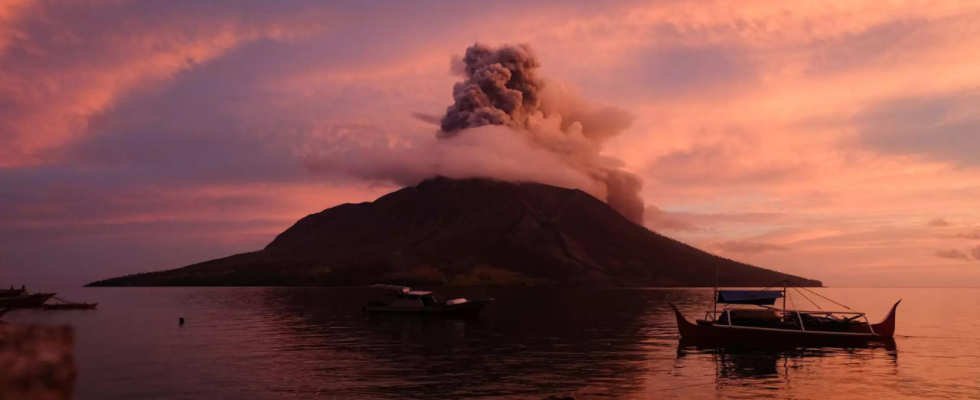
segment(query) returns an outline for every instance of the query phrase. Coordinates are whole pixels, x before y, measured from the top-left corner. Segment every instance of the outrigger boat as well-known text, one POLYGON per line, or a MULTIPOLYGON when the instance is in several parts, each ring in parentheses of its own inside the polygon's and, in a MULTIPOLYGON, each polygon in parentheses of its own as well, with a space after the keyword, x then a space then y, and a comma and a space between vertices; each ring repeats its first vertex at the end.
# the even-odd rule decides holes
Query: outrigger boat
POLYGON ((693 324, 672 304, 682 341, 728 346, 782 345, 805 346, 858 345, 876 341, 890 341, 895 332, 897 301, 882 322, 871 324, 865 313, 856 311, 805 288, 793 285, 787 281, 782 281, 783 290, 769 290, 772 286, 762 290, 714 290, 714 309, 706 311, 704 319, 697 319, 693 324), (787 309, 786 302, 789 288, 794 289, 815 306, 818 310, 787 309), (847 311, 830 311, 822 309, 805 295, 801 289, 847 309, 847 311), (782 309, 774 307, 777 299, 782 299, 782 309), (718 304, 723 304, 723 308, 719 311, 718 304))
POLYGON ((95 309, 98 305, 98 303, 73 302, 55 297, 53 298, 59 303, 47 304, 43 304, 43 308, 46 310, 68 310, 91 309, 95 309))
POLYGON ((414 291, 408 287, 376 284, 369 287, 379 289, 389 294, 390 298, 384 301, 371 301, 365 309, 370 313, 389 313, 457 316, 475 316, 488 304, 495 300, 491 298, 473 300, 462 298, 454 299, 439 303, 430 291, 414 291))
POLYGON ((21 289, 15 289, 12 285, 9 289, 0 289, 0 298, 15 297, 20 296, 27 295, 26 287, 22 287, 21 289))
POLYGON ((44 293, 28 294, 24 291, 17 295, 0 297, 0 308, 35 308, 40 307, 48 300, 57 294, 55 293, 44 293))
POLYGON ((56 293, 43 293, 29 294, 24 285, 19 289, 14 289, 12 285, 10 289, 0 289, 0 308, 28 308, 41 307, 47 300, 56 295, 56 293))

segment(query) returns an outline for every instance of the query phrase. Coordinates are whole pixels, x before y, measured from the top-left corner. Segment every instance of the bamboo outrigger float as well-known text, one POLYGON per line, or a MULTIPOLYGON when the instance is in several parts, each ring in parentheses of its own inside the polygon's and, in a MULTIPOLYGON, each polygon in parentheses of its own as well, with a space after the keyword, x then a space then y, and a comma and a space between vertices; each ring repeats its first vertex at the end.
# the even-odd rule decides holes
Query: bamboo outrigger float
POLYGON ((783 290, 761 290, 751 291, 714 289, 714 309, 706 311, 704 319, 699 319, 692 323, 672 304, 681 338, 686 341, 697 341, 721 345, 789 345, 810 346, 862 344, 874 341, 888 341, 894 336, 896 322, 896 309, 901 300, 897 301, 888 314, 880 323, 871 324, 865 313, 854 311, 843 305, 802 287, 792 286, 790 282, 782 281, 783 290), (819 309, 815 311, 792 309, 785 307, 789 288, 795 289, 819 309), (833 311, 823 310, 805 295, 801 289, 847 309, 847 311, 833 311), (773 307, 777 299, 782 299, 782 308, 773 307), (750 308, 732 307, 734 305, 755 306, 750 308), (725 306, 718 311, 718 304, 725 306))
POLYGON ((92 309, 97 309, 98 303, 75 302, 62 299, 57 297, 52 297, 58 302, 50 304, 43 304, 43 308, 46 310, 69 310, 92 309))

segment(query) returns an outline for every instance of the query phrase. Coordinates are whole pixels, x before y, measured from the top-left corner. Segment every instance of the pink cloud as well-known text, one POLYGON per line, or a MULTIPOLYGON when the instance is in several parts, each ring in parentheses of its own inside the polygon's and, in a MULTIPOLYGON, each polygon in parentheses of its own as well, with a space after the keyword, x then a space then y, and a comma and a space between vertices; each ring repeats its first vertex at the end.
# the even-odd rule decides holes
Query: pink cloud
POLYGON ((9 133, 0 139, 0 168, 52 164, 47 151, 83 139, 91 127, 91 119, 108 110, 122 98, 138 90, 148 90, 165 83, 175 76, 219 57, 242 43, 263 39, 282 39, 319 30, 323 21, 314 20, 310 10, 287 10, 248 22, 242 21, 247 13, 240 10, 222 14, 216 9, 200 9, 192 6, 107 2, 95 1, 69 5, 45 3, 21 8, 9 18, 8 27, 18 33, 9 37, 0 49, 0 100, 6 106, 0 113, 0 130, 9 133))
POLYGON ((975 229, 975 230, 958 233, 953 235, 953 237, 957 238, 973 240, 980 240, 980 229, 975 229))
POLYGON ((768 243, 743 240, 738 240, 736 241, 728 241, 715 244, 715 247, 724 252, 735 253, 741 253, 754 254, 777 251, 780 252, 791 250, 785 246, 768 243))
POLYGON ((703 229, 690 222, 676 216, 672 213, 666 212, 654 206, 647 206, 646 211, 644 214, 645 226, 656 231, 697 231, 703 229))
POLYGON ((927 225, 931 227, 946 227, 950 226, 950 222, 945 219, 941 218, 937 218, 930 221, 929 221, 927 225))
POLYGON ((954 249, 948 250, 942 250, 936 251, 935 255, 938 257, 947 259, 956 260, 962 260, 967 261, 971 258, 966 254, 958 250, 954 249))

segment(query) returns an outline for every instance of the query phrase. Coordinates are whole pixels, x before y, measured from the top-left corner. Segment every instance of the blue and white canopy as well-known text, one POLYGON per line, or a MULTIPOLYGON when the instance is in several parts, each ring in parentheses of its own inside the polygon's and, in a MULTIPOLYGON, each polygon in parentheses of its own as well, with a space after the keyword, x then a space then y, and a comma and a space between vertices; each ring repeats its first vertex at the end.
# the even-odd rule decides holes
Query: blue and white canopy
POLYGON ((731 290, 722 290, 717 292, 716 303, 735 304, 768 305, 773 305, 777 299, 784 297, 782 291, 753 291, 731 290))

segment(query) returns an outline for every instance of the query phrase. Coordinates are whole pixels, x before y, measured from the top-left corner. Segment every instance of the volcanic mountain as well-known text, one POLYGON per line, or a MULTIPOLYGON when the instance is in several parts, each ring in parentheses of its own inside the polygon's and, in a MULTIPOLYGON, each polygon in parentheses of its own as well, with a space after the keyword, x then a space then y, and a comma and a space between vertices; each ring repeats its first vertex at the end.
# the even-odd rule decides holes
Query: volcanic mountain
POLYGON ((721 286, 766 286, 786 278, 804 286, 820 286, 821 282, 784 274, 722 258, 658 234, 627 220, 603 202, 582 191, 534 183, 515 183, 490 180, 434 178, 386 195, 373 202, 339 205, 301 219, 261 250, 208 261, 173 270, 132 275, 94 282, 88 286, 221 286, 278 285, 329 286, 393 283, 427 285, 689 286, 714 286, 716 271, 721 286))

